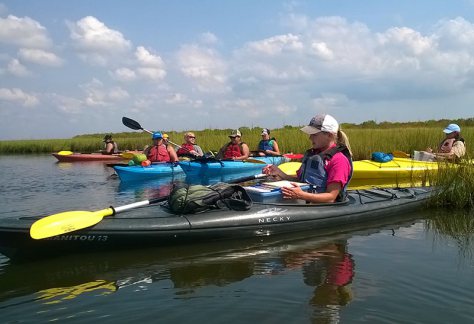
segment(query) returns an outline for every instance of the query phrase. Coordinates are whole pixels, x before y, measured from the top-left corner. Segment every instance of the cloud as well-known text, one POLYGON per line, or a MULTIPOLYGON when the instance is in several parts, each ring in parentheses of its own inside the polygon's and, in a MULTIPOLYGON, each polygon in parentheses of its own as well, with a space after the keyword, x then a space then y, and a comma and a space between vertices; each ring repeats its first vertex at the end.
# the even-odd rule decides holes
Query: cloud
POLYGON ((13 103, 17 103, 25 107, 31 107, 35 106, 39 104, 39 99, 34 95, 23 92, 21 89, 17 88, 7 89, 9 88, 0 88, 0 100, 1 100, 13 103))
POLYGON ((30 76, 31 74, 31 72, 17 59, 13 59, 8 63, 7 70, 8 72, 13 75, 19 77, 23 77, 30 76))
POLYGON ((18 53, 19 57, 26 61, 37 64, 42 65, 53 67, 58 67, 62 65, 62 59, 57 56, 53 53, 39 49, 35 49, 21 48, 18 53))
POLYGON ((53 44, 48 36, 45 28, 38 22, 28 17, 21 18, 11 15, 6 18, 0 18, 0 42, 30 48, 48 48, 53 44))
POLYGON ((302 50, 304 46, 301 41, 299 36, 291 34, 287 34, 283 35, 279 35, 272 37, 259 41, 251 42, 247 44, 250 50, 262 53, 270 56, 274 55, 279 54, 285 51, 296 52, 302 50))
POLYGON ((199 38, 201 43, 202 43, 205 45, 213 45, 217 43, 218 41, 218 39, 216 35, 210 32, 204 32, 206 33, 202 33, 199 38))
POLYGON ((229 91, 227 83, 227 64, 214 49, 201 47, 197 45, 185 45, 178 51, 177 58, 179 69, 187 78, 193 81, 192 86, 202 92, 213 93, 221 93, 229 91))
POLYGON ((120 81, 125 82, 133 81, 137 79, 137 75, 134 70, 127 68, 119 68, 111 72, 111 76, 116 80, 120 81))
POLYGON ((165 69, 165 65, 161 57, 158 55, 153 54, 148 50, 141 46, 136 49, 135 55, 137 62, 139 66, 136 71, 139 76, 153 80, 159 80, 164 79, 167 73, 165 69))
POLYGON ((85 95, 84 103, 88 106, 93 107, 101 107, 112 106, 114 102, 120 102, 126 99, 130 98, 129 93, 125 90, 119 87, 115 87, 107 88, 101 81, 97 79, 93 79, 93 80, 85 84, 80 85, 80 88, 84 91, 85 95))
POLYGON ((70 30, 70 37, 79 52, 79 56, 88 63, 106 66, 108 61, 114 57, 119 57, 130 50, 131 46, 132 46, 130 41, 124 38, 121 32, 111 29, 96 18, 91 16, 87 16, 74 23, 67 22, 67 24, 70 30))

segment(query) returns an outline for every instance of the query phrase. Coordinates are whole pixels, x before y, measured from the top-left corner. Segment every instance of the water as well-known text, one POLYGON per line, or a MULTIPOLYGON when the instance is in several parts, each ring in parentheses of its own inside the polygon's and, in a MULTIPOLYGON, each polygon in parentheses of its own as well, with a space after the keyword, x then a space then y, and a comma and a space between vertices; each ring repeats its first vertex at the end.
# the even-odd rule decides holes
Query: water
MULTIPOLYGON (((472 323, 474 319, 473 297, 474 271, 472 240, 473 226, 472 214, 437 212, 427 210, 378 223, 342 227, 336 232, 315 235, 295 234, 264 240, 244 240, 173 247, 96 253, 92 251, 50 259, 24 263, 13 263, 0 255, 0 313, 1 323, 32 323, 55 321, 81 323, 96 320, 106 323, 141 321, 167 323, 249 323, 472 323)), ((166 183, 157 181, 144 184, 123 185, 104 163, 58 164, 52 156, 0 156, 1 174, 0 217, 27 215, 46 215, 68 210, 96 210, 111 205, 116 206, 167 194, 166 183)))

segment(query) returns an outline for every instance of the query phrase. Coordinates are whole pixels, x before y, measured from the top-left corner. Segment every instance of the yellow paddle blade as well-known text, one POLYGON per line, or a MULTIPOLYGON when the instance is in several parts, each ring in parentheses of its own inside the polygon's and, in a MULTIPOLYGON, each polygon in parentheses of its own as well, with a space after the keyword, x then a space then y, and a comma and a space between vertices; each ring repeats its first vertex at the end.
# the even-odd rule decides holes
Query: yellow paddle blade
POLYGON ((137 152, 133 153, 135 152, 123 152, 119 155, 123 158, 126 159, 132 159, 136 153, 137 152))
POLYGON ((33 223, 30 229, 30 236, 34 239, 41 239, 55 236, 89 227, 98 223, 106 216, 112 215, 114 211, 111 208, 101 210, 92 212, 88 211, 72 211, 64 212, 45 217, 33 223))
POLYGON ((279 165, 278 168, 288 175, 292 175, 292 176, 296 175, 297 170, 301 167, 301 162, 287 162, 279 165))
POLYGON ((63 155, 71 155, 74 153, 71 151, 60 151, 56 154, 63 155))

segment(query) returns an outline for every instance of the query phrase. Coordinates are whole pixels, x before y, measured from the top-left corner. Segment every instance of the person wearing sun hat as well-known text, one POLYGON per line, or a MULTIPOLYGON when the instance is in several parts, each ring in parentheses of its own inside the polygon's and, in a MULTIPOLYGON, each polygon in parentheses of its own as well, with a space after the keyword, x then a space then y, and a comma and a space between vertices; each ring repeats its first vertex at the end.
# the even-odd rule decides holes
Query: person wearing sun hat
POLYGON ((248 145, 241 140, 242 135, 239 129, 234 129, 228 137, 230 138, 230 142, 226 143, 219 151, 216 157, 220 159, 243 160, 248 159, 250 154, 248 145))
POLYGON ((104 150, 100 151, 103 153, 101 154, 108 155, 115 154, 119 153, 118 149, 118 145, 114 140, 113 142, 112 135, 110 134, 106 134, 103 139, 104 145, 104 150))
POLYGON ((280 179, 311 184, 308 192, 304 191, 295 183, 291 183, 291 187, 282 187, 282 194, 284 199, 301 199, 311 203, 329 203, 337 201, 343 201, 346 196, 346 189, 352 175, 353 170, 352 165, 352 154, 347 136, 340 129, 339 123, 331 115, 325 114, 321 114, 312 118, 307 126, 300 129, 308 135, 313 147, 306 151, 302 161, 302 165, 295 176, 288 175, 274 165, 269 165, 263 168, 263 173, 274 176, 280 179))
POLYGON ((258 155, 261 156, 270 156, 274 155, 276 156, 281 155, 279 149, 278 144, 275 138, 270 138, 270 130, 266 128, 263 128, 261 133, 262 139, 259 143, 258 146, 258 155))
POLYGON ((145 154, 148 160, 152 162, 174 162, 178 161, 177 155, 172 145, 165 145, 163 134, 160 132, 154 132, 152 135, 153 145, 146 147, 143 153, 145 154))
MULTIPOLYGON (((427 148, 425 152, 431 153, 431 157, 435 160, 456 160, 462 158, 466 154, 465 141, 461 136, 461 129, 459 125, 452 123, 447 126, 443 129, 443 133, 445 133, 445 137, 438 146, 438 147, 435 153, 431 147, 427 148)), ((423 155, 426 156, 426 154, 423 155)))

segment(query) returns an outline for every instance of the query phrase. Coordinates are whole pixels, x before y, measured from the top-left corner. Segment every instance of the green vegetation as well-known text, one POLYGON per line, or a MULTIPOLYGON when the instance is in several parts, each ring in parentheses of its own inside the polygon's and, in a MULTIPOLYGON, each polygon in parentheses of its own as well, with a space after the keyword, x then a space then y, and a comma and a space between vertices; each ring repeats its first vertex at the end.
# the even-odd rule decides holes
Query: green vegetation
POLYGON ((439 166, 437 174, 432 183, 434 186, 438 187, 436 194, 430 199, 430 204, 437 207, 445 207, 457 209, 472 209, 474 206, 474 166, 469 163, 452 164, 444 163, 439 166))
MULTIPOLYGON (((355 160, 370 159, 372 153, 376 151, 387 152, 400 151, 411 153, 415 150, 423 150, 427 147, 435 148, 444 137, 442 130, 449 122, 456 122, 462 127, 462 135, 467 142, 467 156, 474 156, 472 149, 474 141, 474 119, 449 121, 445 120, 424 122, 402 123, 376 123, 372 121, 365 122, 359 125, 343 124, 342 128, 348 135, 355 160)), ((439 169, 438 176, 427 179, 430 184, 438 186, 439 190, 429 203, 433 206, 455 208, 474 208, 474 166, 464 164, 442 164, 439 169)), ((0 141, 0 154, 49 153, 67 150, 78 152, 91 152, 98 151, 103 148, 102 140, 105 134, 87 134, 73 137, 69 139, 0 141)), ((282 152, 303 153, 311 146, 307 135, 300 131, 300 126, 285 126, 278 129, 273 129, 270 135, 276 138, 282 152)), ((216 151, 227 142, 232 129, 207 129, 200 131, 195 131, 197 142, 205 151, 216 151)), ((140 150, 151 142, 150 134, 138 131, 113 134, 114 140, 117 141, 121 150, 140 150)), ((252 149, 256 149, 260 138, 261 127, 240 127, 244 140, 252 149)), ((163 131, 169 135, 170 140, 178 144, 182 144, 184 132, 163 131)))
MULTIPOLYGON (((451 121, 444 120, 438 121, 403 123, 382 123, 378 124, 372 121, 366 122, 359 125, 349 124, 343 124, 342 128, 349 137, 355 160, 368 159, 374 151, 390 152, 397 150, 411 153, 415 150, 422 150, 429 146, 436 147, 443 137, 442 129, 451 121)), ((105 134, 88 134, 74 137, 70 139, 34 140, 0 141, 0 154, 45 153, 56 152, 62 150, 68 150, 78 152, 93 152, 102 149, 102 139, 105 134)), ((271 135, 276 138, 282 152, 304 153, 310 146, 308 136, 299 130, 300 126, 284 126, 283 128, 273 129, 271 135)), ((216 151, 227 142, 231 129, 207 129, 200 131, 195 131, 197 142, 205 151, 216 151)), ((113 134, 114 140, 118 143, 121 150, 138 150, 151 143, 150 134, 138 131, 113 134)), ((243 141, 247 143, 251 149, 255 149, 260 139, 261 127, 241 127, 243 141)), ((469 155, 473 155, 469 143, 474 143, 474 119, 454 121, 462 127, 462 135, 466 140, 469 155)), ((164 131, 170 136, 170 140, 178 144, 182 144, 184 132, 164 131)))

